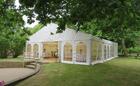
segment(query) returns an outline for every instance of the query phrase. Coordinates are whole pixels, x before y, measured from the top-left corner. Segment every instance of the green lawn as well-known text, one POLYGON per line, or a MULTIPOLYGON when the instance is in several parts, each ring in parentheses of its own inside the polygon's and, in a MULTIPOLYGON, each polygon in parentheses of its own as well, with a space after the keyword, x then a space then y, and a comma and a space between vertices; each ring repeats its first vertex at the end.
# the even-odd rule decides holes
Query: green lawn
POLYGON ((23 81, 16 85, 17 86, 140 86, 140 61, 139 59, 129 58, 118 58, 102 64, 98 64, 93 66, 75 65, 71 64, 65 64, 57 63, 47 64, 43 65, 41 70, 38 74, 23 81))
POLYGON ((17 57, 19 58, 13 58, 11 57, 3 59, 0 58, 0 62, 6 61, 10 62, 8 61, 13 62, 23 62, 24 60, 25 59, 21 56, 17 57))

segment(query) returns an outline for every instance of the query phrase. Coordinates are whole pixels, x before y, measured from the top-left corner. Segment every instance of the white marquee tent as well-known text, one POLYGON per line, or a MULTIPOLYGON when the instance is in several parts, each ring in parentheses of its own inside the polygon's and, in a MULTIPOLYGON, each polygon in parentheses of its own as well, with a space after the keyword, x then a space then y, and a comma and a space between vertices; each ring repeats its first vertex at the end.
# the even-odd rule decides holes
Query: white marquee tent
POLYGON ((30 37, 26 44, 26 58, 36 58, 46 60, 49 58, 53 58, 57 59, 57 61, 64 63, 80 64, 84 64, 86 65, 100 63, 111 59, 118 56, 118 44, 114 42, 103 39, 98 38, 93 36, 92 35, 81 32, 76 32, 76 31, 72 29, 66 28, 66 30, 61 33, 56 33, 56 32, 58 25, 53 23, 51 23, 44 27, 40 30, 34 34, 30 37))

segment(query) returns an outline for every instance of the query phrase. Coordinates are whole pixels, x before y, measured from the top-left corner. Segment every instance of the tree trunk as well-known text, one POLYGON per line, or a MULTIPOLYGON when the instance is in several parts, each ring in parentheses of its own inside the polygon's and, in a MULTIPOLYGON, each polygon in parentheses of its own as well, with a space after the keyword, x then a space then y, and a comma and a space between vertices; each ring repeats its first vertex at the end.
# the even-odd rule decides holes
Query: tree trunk
POLYGON ((121 53, 125 56, 128 56, 128 52, 125 44, 125 39, 122 39, 122 49, 123 53, 121 53))

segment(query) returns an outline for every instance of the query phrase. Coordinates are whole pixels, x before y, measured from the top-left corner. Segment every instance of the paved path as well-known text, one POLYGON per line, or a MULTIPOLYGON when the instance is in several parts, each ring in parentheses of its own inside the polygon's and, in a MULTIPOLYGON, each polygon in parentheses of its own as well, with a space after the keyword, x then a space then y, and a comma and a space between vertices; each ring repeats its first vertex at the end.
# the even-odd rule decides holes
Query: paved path
POLYGON ((6 85, 14 82, 25 78, 34 74, 39 70, 34 69, 24 68, 0 68, 0 80, 4 80, 5 84, 6 85))

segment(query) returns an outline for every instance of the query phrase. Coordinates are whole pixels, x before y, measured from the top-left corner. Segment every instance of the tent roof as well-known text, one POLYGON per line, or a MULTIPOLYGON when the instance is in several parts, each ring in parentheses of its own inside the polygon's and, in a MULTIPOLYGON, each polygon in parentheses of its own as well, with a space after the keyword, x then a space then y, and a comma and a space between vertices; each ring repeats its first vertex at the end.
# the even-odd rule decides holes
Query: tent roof
MULTIPOLYGON (((47 26, 45 26, 40 30, 31 36, 29 38, 28 43, 36 43, 41 42, 56 41, 69 41, 74 40, 72 41, 85 40, 89 40, 93 38, 99 40, 101 40, 100 38, 92 36, 91 34, 84 33, 79 31, 77 32, 73 29, 66 28, 66 30, 61 33, 56 33, 58 25, 53 23, 48 24, 47 26), (53 32, 53 36, 52 34, 53 32)), ((102 40, 103 42, 107 43, 111 43, 111 41, 106 40, 102 40)))
POLYGON ((92 38, 92 35, 81 32, 76 32, 76 31, 72 29, 66 28, 66 30, 61 33, 56 33, 58 25, 53 23, 50 24, 46 25, 48 26, 45 26, 40 30, 31 36, 29 37, 29 41, 27 42, 39 42, 54 41, 59 41, 74 40, 87 40, 92 38), (54 35, 51 34, 52 32, 53 34, 54 35))

